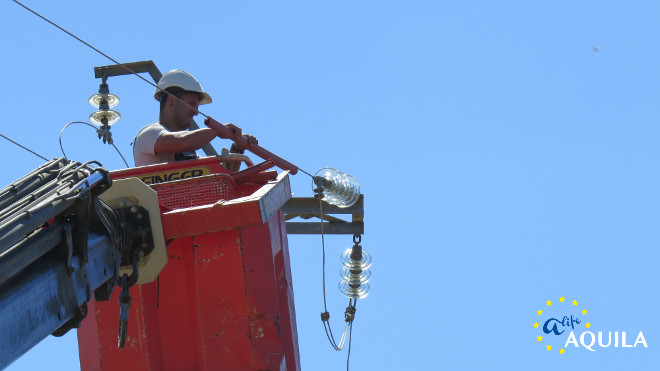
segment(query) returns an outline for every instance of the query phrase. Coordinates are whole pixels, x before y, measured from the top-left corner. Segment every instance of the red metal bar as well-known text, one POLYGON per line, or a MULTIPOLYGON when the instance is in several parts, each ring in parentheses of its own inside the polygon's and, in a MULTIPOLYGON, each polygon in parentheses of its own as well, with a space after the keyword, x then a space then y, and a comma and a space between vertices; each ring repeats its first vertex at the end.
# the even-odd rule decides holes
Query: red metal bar
MULTIPOLYGON (((274 166, 273 160, 266 160, 265 162, 261 163, 238 172, 233 175, 234 180, 238 183, 242 183, 249 182, 254 177, 258 179, 260 178, 256 175, 274 166)), ((275 178, 277 175, 275 172, 275 178)), ((272 180, 271 178, 267 180, 272 180)))
POLYGON ((218 137, 231 140, 239 144, 242 148, 246 149, 265 160, 272 160, 280 169, 289 170, 292 175, 296 174, 298 171, 298 167, 263 148, 255 144, 251 144, 242 136, 236 137, 231 129, 220 123, 210 117, 209 117, 203 122, 209 127, 216 131, 218 137))

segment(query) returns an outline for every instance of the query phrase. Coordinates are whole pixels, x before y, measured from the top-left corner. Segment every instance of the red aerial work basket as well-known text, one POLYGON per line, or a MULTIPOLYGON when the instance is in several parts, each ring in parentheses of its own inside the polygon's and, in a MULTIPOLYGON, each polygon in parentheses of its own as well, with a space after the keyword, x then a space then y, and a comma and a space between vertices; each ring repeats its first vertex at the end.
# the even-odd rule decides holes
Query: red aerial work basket
POLYGON ((162 205, 169 209, 180 209, 211 204, 218 202, 223 202, 237 198, 239 194, 238 187, 232 176, 226 174, 215 174, 213 175, 151 185, 157 193, 162 205))
POLYGON ((214 158, 195 160, 130 169, 113 173, 113 179, 137 177, 157 191, 168 257, 167 264, 154 282, 130 287, 132 300, 125 348, 117 348, 119 309, 117 287, 109 301, 90 302, 88 315, 78 332, 81 370, 300 370, 291 273, 284 217, 280 209, 291 196, 288 175, 260 172, 231 174, 214 158))

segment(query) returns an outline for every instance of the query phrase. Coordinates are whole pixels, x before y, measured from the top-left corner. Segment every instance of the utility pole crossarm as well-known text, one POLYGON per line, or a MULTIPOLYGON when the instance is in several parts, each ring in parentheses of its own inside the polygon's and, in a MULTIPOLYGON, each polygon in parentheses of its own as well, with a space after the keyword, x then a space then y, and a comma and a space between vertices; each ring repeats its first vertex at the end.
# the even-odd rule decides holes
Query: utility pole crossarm
POLYGON ((304 198, 305 197, 292 198, 284 205, 282 209, 285 214, 287 234, 321 234, 321 225, 323 222, 323 234, 364 234, 364 195, 360 195, 359 199, 353 206, 346 208, 341 208, 324 202, 322 211, 318 200, 312 197, 304 198), (298 217, 304 219, 319 218, 320 222, 292 222, 291 220, 298 217), (351 215, 351 221, 346 221, 328 214, 351 215))

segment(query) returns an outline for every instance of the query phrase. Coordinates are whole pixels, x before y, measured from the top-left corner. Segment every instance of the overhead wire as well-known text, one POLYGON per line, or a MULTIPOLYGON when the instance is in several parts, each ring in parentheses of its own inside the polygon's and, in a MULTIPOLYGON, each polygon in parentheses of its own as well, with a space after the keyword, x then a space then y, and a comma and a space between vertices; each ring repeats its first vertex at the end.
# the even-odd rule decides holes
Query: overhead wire
POLYGON ((1 134, 0 135, 0 136, 18 146, 41 158, 46 161, 50 161, 48 159, 32 150, 26 147, 7 137, 1 134))
MULTIPOLYGON (((352 332, 353 324, 352 322, 350 323, 349 336, 348 334, 349 342, 347 358, 346 367, 347 367, 347 371, 349 371, 349 367, 351 351, 352 337, 352 332)), ((353 305, 354 309, 356 307, 357 299, 354 299, 354 303, 353 305)))
MULTIPOLYGON (((177 97, 173 94, 157 86, 157 85, 143 77, 126 65, 119 62, 111 57, 62 27, 23 4, 17 0, 11 0, 35 15, 72 37, 111 61, 124 69, 131 74, 136 76, 145 82, 171 97, 177 101, 192 109, 195 109, 202 117, 209 118, 211 117, 200 111, 183 100, 177 97)), ((311 174, 298 167, 298 170, 313 178, 311 174)))
POLYGON ((326 286, 326 276, 325 272, 326 258, 325 246, 324 239, 323 202, 322 198, 319 198, 320 224, 322 243, 322 255, 323 266, 322 271, 323 293, 324 311, 322 314, 322 320, 326 334, 326 336, 334 350, 339 351, 343 349, 348 335, 349 347, 347 357, 347 371, 349 370, 350 355, 352 339, 352 332, 354 316, 357 300, 356 298, 349 298, 349 303, 347 309, 347 316, 340 341, 337 343, 332 332, 332 328, 329 322, 329 313, 327 309, 326 286), (348 311, 351 307, 353 310, 353 318, 348 319, 348 311))
POLYGON ((119 150, 115 145, 116 144, 112 143, 111 144, 115 149, 122 159, 128 169, 130 167, 127 162, 123 155, 122 154, 119 150))
MULTIPOLYGON (((64 132, 70 125, 75 124, 83 124, 88 126, 94 129, 94 130, 98 130, 99 129, 95 126, 89 123, 80 121, 73 121, 75 122, 71 122, 64 126, 59 135, 59 144, 63 155, 65 159, 69 160, 68 159, 62 145, 62 136, 64 132)), ((128 169, 130 167, 124 157, 119 150, 114 144, 115 143, 110 143, 117 152, 122 159, 128 169)))
POLYGON ((157 86, 138 74, 128 67, 124 65, 119 62, 83 40, 72 33, 43 16, 20 2, 16 0, 11 0, 14 2, 35 15, 57 28, 74 38, 95 51, 111 61, 127 70, 129 73, 133 74, 144 81, 156 87, 157 86))
MULTIPOLYGON (((324 313, 329 313, 327 309, 326 280, 326 256, 324 240, 323 210, 323 203, 322 199, 319 199, 321 222, 320 222, 322 242, 322 281, 324 309, 324 313)), ((338 345, 332 332, 332 329, 329 323, 329 318, 323 321, 325 331, 329 341, 330 341, 332 347, 337 351, 342 350, 346 334, 346 324, 345 326, 342 338, 338 345)))

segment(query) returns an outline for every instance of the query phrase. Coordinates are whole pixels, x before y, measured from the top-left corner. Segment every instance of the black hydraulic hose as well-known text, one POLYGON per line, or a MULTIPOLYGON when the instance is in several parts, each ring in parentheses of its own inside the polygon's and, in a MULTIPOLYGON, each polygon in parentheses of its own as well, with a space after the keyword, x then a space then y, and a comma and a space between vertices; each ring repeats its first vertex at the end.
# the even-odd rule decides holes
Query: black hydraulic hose
POLYGON ((54 159, 38 168, 4 188, 0 192, 0 210, 4 209, 18 200, 30 194, 36 189, 52 180, 57 176, 58 170, 64 166, 67 160, 61 159, 54 159))

